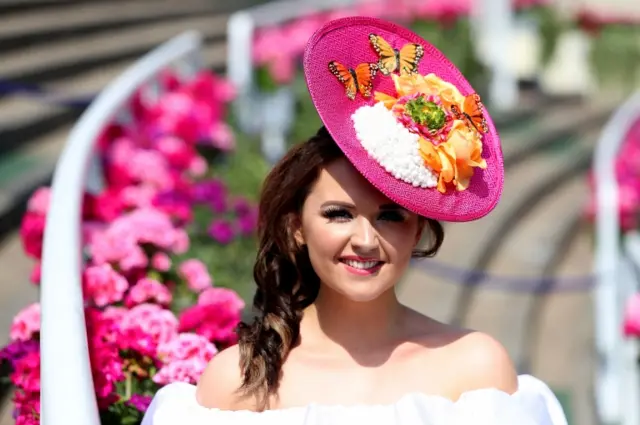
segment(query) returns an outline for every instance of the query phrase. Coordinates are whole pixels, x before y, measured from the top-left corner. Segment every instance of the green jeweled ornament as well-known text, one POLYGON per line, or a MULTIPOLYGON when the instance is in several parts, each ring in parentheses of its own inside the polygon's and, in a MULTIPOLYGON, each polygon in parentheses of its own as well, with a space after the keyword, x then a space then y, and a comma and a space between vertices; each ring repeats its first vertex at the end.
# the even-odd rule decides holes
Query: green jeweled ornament
POLYGON ((422 96, 409 100, 405 105, 405 113, 410 116, 413 121, 419 125, 423 125, 433 131, 441 129, 446 124, 446 115, 443 109, 435 103, 427 100, 422 96))

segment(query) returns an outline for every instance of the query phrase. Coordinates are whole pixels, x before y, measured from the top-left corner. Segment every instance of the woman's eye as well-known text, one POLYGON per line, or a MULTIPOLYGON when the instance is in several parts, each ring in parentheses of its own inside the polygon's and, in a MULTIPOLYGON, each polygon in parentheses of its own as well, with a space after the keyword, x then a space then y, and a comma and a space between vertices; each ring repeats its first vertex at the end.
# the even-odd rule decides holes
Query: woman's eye
POLYGON ((393 211, 386 211, 388 212, 384 212, 380 215, 380 219, 386 221, 401 222, 405 220, 405 218, 403 214, 399 212, 393 211))
POLYGON ((328 209, 323 212, 323 216, 331 221, 344 221, 348 220, 352 218, 352 216, 350 212, 344 209, 328 209))

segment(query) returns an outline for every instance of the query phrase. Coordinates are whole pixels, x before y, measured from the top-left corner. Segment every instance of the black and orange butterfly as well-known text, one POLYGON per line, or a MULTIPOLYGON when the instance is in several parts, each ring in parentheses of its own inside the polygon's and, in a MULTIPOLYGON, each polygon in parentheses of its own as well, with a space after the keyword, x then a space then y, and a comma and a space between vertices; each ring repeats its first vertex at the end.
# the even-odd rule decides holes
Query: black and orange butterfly
POLYGON ((484 116, 484 108, 480 97, 477 93, 473 93, 465 98, 463 105, 463 109, 461 112, 457 105, 451 105, 451 111, 456 119, 467 121, 467 125, 472 125, 479 133, 488 133, 489 130, 486 118, 484 116))
POLYGON ((417 72, 419 62, 424 54, 424 50, 423 46, 415 43, 408 43, 398 50, 394 48, 380 36, 375 34, 370 34, 369 38, 372 45, 379 57, 378 65, 382 74, 386 76, 399 69, 400 76, 417 72))
POLYGON ((356 69, 349 68, 336 61, 331 61, 328 65, 329 69, 345 87, 347 97, 353 101, 358 91, 363 97, 367 98, 371 97, 373 84, 373 80, 379 68, 377 64, 373 63, 361 63, 354 68, 356 69))

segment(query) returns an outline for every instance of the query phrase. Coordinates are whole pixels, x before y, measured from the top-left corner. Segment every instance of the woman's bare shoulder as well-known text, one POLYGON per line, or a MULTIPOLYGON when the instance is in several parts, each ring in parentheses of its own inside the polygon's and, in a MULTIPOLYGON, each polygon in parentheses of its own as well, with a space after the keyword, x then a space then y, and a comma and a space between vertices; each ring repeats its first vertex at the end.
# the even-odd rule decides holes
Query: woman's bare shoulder
POLYGON ((518 384, 517 374, 513 362, 504 346, 490 335, 476 331, 467 331, 451 346, 452 354, 460 368, 460 374, 463 378, 460 383, 460 392, 486 388, 495 388, 511 394, 517 390, 518 384))
POLYGON ((242 410, 251 408, 243 397, 237 392, 242 383, 242 375, 240 367, 240 354, 238 345, 235 345, 220 352, 210 361, 201 377, 197 387, 196 397, 199 404, 208 408, 216 408, 224 410, 242 410))
POLYGON ((427 329, 423 335, 430 342, 425 345, 429 352, 437 351, 442 355, 437 357, 443 359, 456 366, 448 369, 454 370, 455 392, 460 394, 474 389, 495 388, 510 393, 517 391, 517 373, 508 352, 499 341, 485 333, 457 327, 439 322, 433 319, 423 316, 423 329, 427 329))

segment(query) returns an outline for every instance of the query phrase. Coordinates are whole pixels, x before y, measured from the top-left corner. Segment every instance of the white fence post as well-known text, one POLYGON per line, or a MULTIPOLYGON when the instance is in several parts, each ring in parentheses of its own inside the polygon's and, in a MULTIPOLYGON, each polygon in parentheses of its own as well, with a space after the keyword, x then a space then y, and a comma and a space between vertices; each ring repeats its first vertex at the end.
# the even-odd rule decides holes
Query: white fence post
POLYGON ((491 71, 491 79, 489 85, 489 95, 488 104, 500 111, 507 111, 517 105, 519 89, 517 79, 510 66, 512 38, 514 31, 513 8, 511 0, 479 0, 475 3, 478 8, 476 22, 479 39, 484 39, 486 43, 484 51, 488 54, 487 62, 491 71))
POLYGON ((234 103, 234 111, 243 131, 253 134, 260 134, 263 154, 272 163, 277 161, 285 153, 285 136, 294 118, 294 98, 292 90, 288 87, 283 87, 271 94, 260 93, 253 81, 254 68, 252 58, 253 41, 257 29, 286 22, 310 14, 340 7, 350 6, 372 0, 280 0, 253 7, 233 14, 228 23, 228 77, 234 84, 238 92, 238 96, 234 103))
POLYGON ((52 197, 46 221, 43 252, 41 294, 41 425, 100 425, 89 359, 81 282, 82 259, 81 254, 82 245, 80 224, 83 195, 86 187, 85 178, 92 159, 94 146, 102 130, 127 103, 133 93, 140 87, 173 62, 194 56, 201 50, 202 36, 195 32, 187 32, 167 42, 140 59, 104 89, 89 106, 72 129, 65 147, 58 161, 52 183, 52 197))
POLYGON ((595 150, 594 164, 597 207, 596 214, 596 246, 595 261, 596 287, 594 293, 594 311, 596 347, 599 362, 595 378, 596 403, 599 416, 603 423, 619 423, 623 425, 640 425, 637 418, 640 405, 640 399, 625 400, 629 381, 624 378, 624 373, 634 373, 630 380, 635 380, 635 386, 639 385, 637 363, 630 365, 624 349, 625 343, 622 337, 623 298, 629 295, 625 289, 634 286, 636 282, 626 282, 634 277, 621 269, 627 266, 625 258, 621 256, 619 222, 619 197, 615 165, 617 154, 629 130, 635 121, 640 119, 640 92, 632 96, 616 111, 603 130, 595 150))

